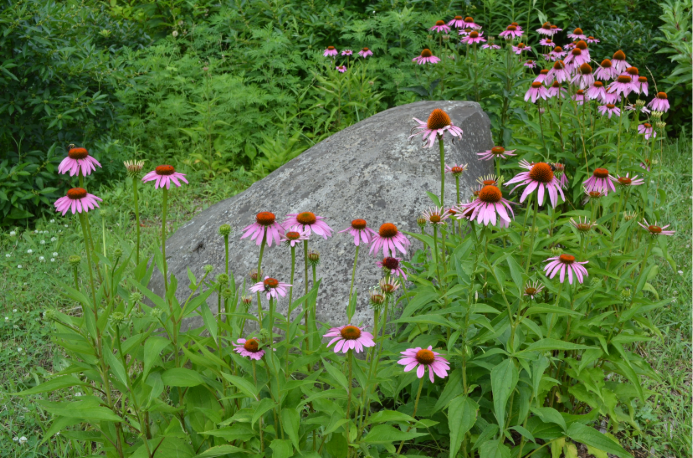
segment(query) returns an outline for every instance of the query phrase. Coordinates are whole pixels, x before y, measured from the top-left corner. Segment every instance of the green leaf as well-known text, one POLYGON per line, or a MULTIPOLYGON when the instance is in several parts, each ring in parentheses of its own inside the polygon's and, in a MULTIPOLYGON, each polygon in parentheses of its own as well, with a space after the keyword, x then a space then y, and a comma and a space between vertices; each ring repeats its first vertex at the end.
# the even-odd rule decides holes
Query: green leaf
POLYGON ((290 408, 286 408, 281 411, 282 425, 286 434, 288 435, 296 450, 300 450, 299 437, 299 426, 300 416, 298 411, 290 408))
POLYGON ((479 452, 480 458, 510 458, 511 456, 510 449, 498 440, 494 440, 492 441, 488 441, 482 444, 479 448, 479 452))
POLYGON ((389 322, 389 324, 407 323, 408 324, 429 324, 443 327, 448 328, 458 329, 459 326, 438 315, 422 315, 420 316, 414 316, 403 318, 389 322))
POLYGON ((572 440, 611 454, 615 455, 620 458, 632 458, 632 456, 617 443, 605 435, 593 428, 579 423, 572 423, 568 429, 567 434, 572 440))
POLYGON ((251 425, 254 425, 259 418, 265 413, 271 409, 275 408, 276 404, 272 399, 268 398, 263 398, 258 405, 254 408, 253 415, 251 421, 251 425))
POLYGON ((255 400, 259 400, 259 393, 257 388, 249 381, 243 378, 222 372, 222 376, 235 386, 237 389, 247 396, 255 400))
POLYGON ((536 415, 545 423, 553 423, 559 425, 565 431, 567 427, 564 419, 560 413, 556 409, 549 407, 531 407, 530 410, 536 415))
POLYGON ((21 396, 56 391, 65 388, 76 386, 84 386, 89 384, 83 382, 71 375, 66 375, 57 377, 47 381, 35 387, 34 387, 15 394, 21 396))
POLYGON ((193 387, 204 383, 204 379, 198 372, 184 368, 174 368, 166 370, 162 375, 162 380, 165 385, 176 387, 193 387))
POLYGON ((519 374, 511 358, 506 360, 495 366, 491 372, 491 382, 494 406, 494 411, 500 430, 503 431, 505 426, 505 410, 506 404, 518 381, 519 374))
POLYGON ((211 447, 202 453, 195 456, 194 458, 214 458, 234 453, 251 453, 248 451, 244 450, 232 445, 223 445, 219 446, 211 447))
POLYGON ((117 379, 124 387, 128 386, 128 377, 124 367, 120 359, 108 348, 104 345, 104 354, 106 362, 117 379))
POLYGON ((564 315, 581 316, 584 314, 579 312, 564 308, 546 304, 547 305, 543 305, 533 306, 528 308, 526 314, 528 316, 534 314, 554 313, 560 315, 564 315))
POLYGON ((388 443, 405 440, 410 440, 427 434, 428 433, 404 432, 390 425, 377 425, 363 438, 361 442, 366 443, 388 443))
POLYGON ((593 347, 573 343, 551 338, 545 338, 531 344, 525 349, 519 353, 537 351, 541 352, 556 350, 582 350, 593 349, 593 347))
POLYGON ((288 440, 274 439, 269 446, 273 450, 272 458, 289 458, 293 456, 293 449, 291 441, 288 440))
POLYGON ((338 384, 345 389, 347 388, 347 380, 344 374, 333 366, 333 365, 329 363, 324 359, 322 359, 325 368, 330 376, 335 379, 338 384))
POLYGON ((506 260, 509 266, 511 275, 518 289, 518 297, 522 297, 523 287, 523 279, 522 268, 512 256, 507 256, 506 260))
POLYGON ((389 422, 410 422, 412 423, 417 421, 416 419, 408 415, 401 412, 389 410, 381 410, 370 416, 366 424, 373 424, 389 422))
POLYGON ((473 427, 476 421, 479 407, 477 403, 467 396, 463 395, 455 398, 451 401, 448 410, 448 424, 450 432, 450 458, 456 457, 467 432, 473 427))
POLYGON ((68 402, 51 402, 38 400, 38 402, 45 410, 54 415, 63 417, 78 418, 90 423, 97 423, 101 421, 118 422, 124 421, 110 409, 98 405, 98 401, 86 401, 68 402))

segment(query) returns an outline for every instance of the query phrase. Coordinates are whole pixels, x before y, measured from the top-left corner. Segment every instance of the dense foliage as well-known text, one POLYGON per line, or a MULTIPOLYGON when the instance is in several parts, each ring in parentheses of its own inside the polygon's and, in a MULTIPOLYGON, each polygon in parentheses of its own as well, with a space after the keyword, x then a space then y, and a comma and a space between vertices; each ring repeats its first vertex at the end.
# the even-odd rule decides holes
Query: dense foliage
MULTIPOLYGON (((541 2, 528 14, 526 2, 420 2, 409 5, 396 2, 253 1, 211 2, 133 0, 126 2, 4 0, 0 7, 2 62, 0 66, 0 111, 7 117, 0 130, 0 225, 28 224, 66 185, 51 172, 70 144, 88 145, 92 154, 106 166, 105 179, 118 171, 112 166, 129 157, 180 163, 205 170, 209 176, 234 170, 247 170, 253 178, 263 176, 324 137, 378 111, 422 98, 477 99, 491 115, 498 132, 503 116, 522 116, 501 103, 504 81, 484 79, 476 92, 468 85, 469 73, 447 83, 417 70, 410 60, 425 46, 434 46, 436 38, 424 32, 440 17, 467 13, 486 25, 486 35, 497 35, 509 21, 531 22, 533 29, 547 18, 568 31, 577 25, 587 28, 602 41, 592 47, 599 58, 608 57, 608 49, 621 48, 668 91, 676 109, 665 117, 673 136, 690 125, 691 60, 690 6, 680 1, 661 5, 656 2, 541 2), (338 58, 350 70, 342 75, 326 64, 321 52, 330 45, 354 50, 369 46, 375 57, 365 65, 350 67, 358 58, 338 58)), ((461 46, 450 46, 450 53, 465 53, 461 46)), ((513 132, 505 131, 503 138, 508 143, 513 132)))
MULTIPOLYGON (((152 166, 129 162, 135 220, 132 237, 111 252, 100 244, 92 214, 100 200, 81 187, 94 188, 90 169, 66 180, 75 187, 55 202, 55 209, 78 221, 86 255, 69 260, 75 281, 61 287, 64 294, 80 306, 71 314, 49 308, 45 315, 68 362, 57 374, 19 394, 63 393, 63 399, 37 401, 54 418, 44 437, 63 457, 96 454, 118 457, 310 456, 335 457, 367 456, 578 457, 580 447, 595 456, 630 457, 619 436, 642 434, 638 411, 649 395, 642 381, 659 379, 637 347, 661 334, 647 314, 672 303, 654 287, 661 270, 677 269, 665 241, 677 231, 660 219, 671 199, 660 185, 666 125, 663 115, 671 110, 665 94, 644 94, 633 60, 595 86, 591 66, 566 59, 569 70, 552 61, 527 62, 516 25, 510 24, 497 49, 455 45, 459 36, 439 33, 420 41, 431 49, 419 55, 428 63, 414 67, 412 79, 396 93, 370 79, 370 71, 382 76, 411 65, 409 55, 382 57, 346 60, 346 73, 336 71, 331 56, 313 55, 312 82, 281 129, 283 140, 262 132, 225 137, 224 108, 237 100, 224 92, 259 90, 238 103, 259 117, 246 125, 270 130, 259 118, 282 91, 255 105, 263 89, 292 70, 263 76, 264 66, 252 71, 252 56, 232 55, 258 83, 234 82, 212 57, 198 59, 202 68, 182 78, 202 78, 199 91, 184 96, 169 84, 188 55, 161 43, 160 62, 139 72, 144 76, 160 73, 156 91, 142 96, 144 122, 131 124, 132 138, 149 138, 148 147, 161 149, 147 158, 186 161, 212 175, 232 159, 262 174, 282 162, 271 155, 317 139, 390 101, 397 103, 421 97, 466 97, 482 100, 492 116, 497 146, 477 160, 495 160, 496 176, 480 177, 470 202, 443 201, 444 185, 455 186, 467 165, 446 164, 444 142, 466 135, 439 108, 416 127, 426 146, 440 153, 440 194, 428 193, 433 205, 418 220, 421 232, 403 233, 387 221, 368 222, 379 231, 369 231, 357 214, 351 228, 379 257, 354 254, 352 280, 359 264, 382 259, 383 278, 375 290, 350 292, 341 322, 319 323, 315 316, 322 281, 350 281, 321 271, 317 255, 307 255, 311 237, 332 235, 327 222, 309 211, 288 215, 280 227, 274 214, 258 208, 257 223, 243 229, 222 225, 219 238, 255 235, 259 270, 275 250, 292 250, 292 264, 272 278, 235 271, 228 255, 222 272, 209 267, 201 279, 189 273, 189 297, 180 304, 175 294, 183 280, 168 275, 166 247, 168 201, 177 186, 195 185, 169 165, 152 166), (137 186, 152 186, 155 179, 161 195, 161 244, 141 247, 137 186), (373 330, 351 322, 358 297, 368 294, 373 313, 373 330), (172 117, 157 123, 169 103, 181 108, 194 96, 185 126, 172 117), (157 139, 167 135, 190 153, 180 158, 157 139), (148 287, 153 275, 164 275, 164 292, 160 296, 148 287), (321 90, 324 96, 302 110, 302 100, 321 90), (277 301, 289 297, 286 317, 276 313, 277 301), (183 319, 198 316, 204 325, 187 329, 183 319), (296 276, 304 274, 305 291, 292 288, 296 276), (424 248, 408 254, 410 240, 417 239, 424 248), (237 152, 225 160, 217 146, 237 152), (284 243, 267 244, 267 238, 281 236, 284 243), (537 77, 535 65, 553 72, 537 77)), ((590 51, 594 60, 619 55, 614 48, 577 37, 571 59, 590 51)), ((95 164, 85 149, 71 148, 64 164, 95 164)), ((189 48, 196 46, 192 30, 181 29, 170 41, 187 35, 189 48)), ((295 66, 297 79, 305 69, 295 66)))

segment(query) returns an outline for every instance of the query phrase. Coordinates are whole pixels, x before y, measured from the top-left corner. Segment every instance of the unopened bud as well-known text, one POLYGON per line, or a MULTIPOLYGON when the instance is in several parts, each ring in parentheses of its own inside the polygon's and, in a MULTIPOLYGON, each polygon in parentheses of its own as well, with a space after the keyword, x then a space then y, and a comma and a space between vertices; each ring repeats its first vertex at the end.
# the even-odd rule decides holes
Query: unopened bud
POLYGON ((54 320, 55 318, 55 310, 51 309, 48 309, 44 312, 43 317, 44 319, 50 321, 54 320))
POLYGON ((659 130, 663 130, 665 128, 666 124, 666 123, 662 121, 658 121, 655 123, 655 127, 659 130))
POLYGON ((651 117, 655 119, 659 119, 663 116, 663 112, 658 111, 654 111, 651 113, 651 117))
POLYGON ((385 296, 375 289, 371 289, 370 294, 369 301, 371 308, 375 311, 381 311, 384 305, 385 301, 385 296))
POLYGON ((623 289, 621 292, 621 297, 624 299, 629 299, 631 296, 631 290, 629 289, 623 289))
POLYGON ((242 296, 241 301, 243 304, 247 306, 251 304, 252 302, 252 296, 248 295, 244 295, 246 296, 242 296))
POLYGON ((260 269, 259 273, 257 269, 252 269, 249 274, 250 277, 253 282, 259 282, 262 277, 262 272, 260 269))
POLYGON ((319 264, 320 260, 320 255, 318 251, 311 250, 308 254, 308 260, 310 265, 311 263, 311 266, 316 266, 319 264))
POLYGON ((144 160, 131 160, 129 161, 125 161, 124 164, 126 168, 128 175, 132 177, 136 177, 140 173, 142 169, 144 164, 144 160))
POLYGON ((123 253, 121 249, 120 250, 119 248, 114 251, 114 256, 115 258, 119 258, 122 257, 123 253))
POLYGON ((233 295, 233 290, 229 289, 231 288, 227 288, 222 291, 222 296, 224 299, 228 299, 232 297, 233 295))
POLYGON ((227 274, 223 273, 217 276, 217 283, 222 286, 226 286, 227 285, 229 281, 229 277, 227 274))
POLYGON ((150 312, 151 316, 155 318, 159 318, 162 314, 163 312, 161 309, 157 308, 152 308, 150 312))
POLYGON ((110 315, 109 319, 114 325, 118 325, 122 324, 125 319, 125 315, 123 313, 119 312, 114 312, 110 315))
POLYGON ((222 236, 226 236, 225 237, 229 235, 231 231, 231 226, 228 224, 224 224, 219 227, 219 232, 222 236))
POLYGON ((419 229, 424 229, 427 223, 427 219, 423 217, 418 217, 417 220, 417 225, 421 228, 419 229))
POLYGON ((637 100, 636 100, 635 104, 637 108, 641 108, 644 107, 645 103, 645 100, 639 99, 637 100))
POLYGON ((207 274, 211 273, 213 271, 214 267, 211 265, 205 265, 204 268, 204 272, 207 274))
POLYGON ((559 256, 561 255, 563 250, 559 247, 552 247, 551 250, 552 255, 555 256, 559 256))
POLYGON ((68 259, 69 264, 75 268, 79 265, 81 261, 81 257, 77 255, 71 255, 68 259))
POLYGON ((134 304, 135 303, 141 302, 143 298, 142 294, 138 293, 139 292, 135 292, 130 294, 130 302, 134 304))
POLYGON ((630 221, 636 218, 637 217, 637 213, 635 212, 631 212, 625 211, 624 213, 624 217, 625 221, 630 221))

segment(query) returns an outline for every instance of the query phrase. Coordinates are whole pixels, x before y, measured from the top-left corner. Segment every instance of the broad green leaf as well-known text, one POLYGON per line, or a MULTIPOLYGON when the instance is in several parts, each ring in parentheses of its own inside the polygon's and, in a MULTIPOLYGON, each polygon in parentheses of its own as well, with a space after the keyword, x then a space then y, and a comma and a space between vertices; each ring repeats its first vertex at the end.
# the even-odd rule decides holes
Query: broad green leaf
POLYGON ((494 440, 492 441, 488 441, 482 444, 479 448, 479 454, 480 458, 511 458, 511 454, 510 449, 498 440, 494 440))
POLYGON ((594 428, 578 423, 572 423, 568 429, 567 434, 571 439, 589 446, 616 456, 620 458, 632 458, 632 456, 617 443, 594 428))
POLYGON ((384 444, 405 440, 409 440, 428 434, 426 433, 406 432, 398 429, 390 425, 385 425, 381 424, 372 428, 367 435, 363 438, 361 442, 366 443, 379 443, 384 444))
POLYGON ((293 456, 293 449, 291 441, 289 440, 274 439, 269 446, 273 450, 272 458, 289 458, 293 456))
POLYGON ((63 417, 78 418, 91 423, 97 423, 101 421, 118 422, 124 421, 110 409, 98 405, 98 401, 92 401, 88 400, 73 402, 52 402, 39 400, 38 402, 45 410, 54 415, 63 417))
POLYGON ((467 396, 462 395, 455 398, 450 402, 448 409, 448 424, 450 432, 450 449, 449 454, 450 458, 456 457, 467 432, 473 427, 476 421, 479 407, 477 403, 467 396))
POLYGON ((22 396, 47 392, 51 392, 74 386, 84 386, 89 384, 83 382, 71 375, 66 375, 57 377, 47 381, 35 387, 16 393, 16 395, 22 396))
POLYGON ((146 379, 154 364, 158 359, 163 349, 169 344, 169 340, 156 336, 151 336, 145 341, 144 348, 144 364, 143 379, 146 379))
POLYGON ((416 419, 408 415, 401 412, 389 410, 381 410, 370 416, 366 424, 373 424, 389 422, 416 422, 416 419))
POLYGON ((204 383, 204 379, 198 372, 184 368, 171 368, 162 373, 162 380, 165 385, 177 387, 193 387, 204 383))
POLYGON ((258 405, 254 408, 253 415, 251 421, 251 425, 255 426, 254 425, 261 416, 268 411, 276 407, 276 403, 269 398, 263 398, 258 405))
POLYGON ((554 313, 560 315, 564 315, 581 316, 584 314, 579 312, 564 308, 546 304, 542 305, 534 306, 528 308, 526 314, 527 316, 535 314, 554 313))
POLYGON ((338 384, 345 389, 347 388, 347 379, 345 375, 331 364, 324 359, 322 359, 325 368, 330 376, 335 379, 338 384))
POLYGON ((300 450, 299 437, 299 426, 300 416, 298 411, 290 408, 286 408, 281 411, 282 426, 286 434, 288 435, 296 450, 300 450))
POLYGON ((232 445, 221 445, 219 446, 212 447, 197 455, 193 458, 215 458, 220 456, 224 456, 229 454, 242 453, 251 453, 248 451, 244 450, 232 445))
POLYGON ((506 404, 518 381, 519 374, 517 369, 511 359, 507 359, 502 362, 493 368, 491 372, 491 382, 493 397, 494 411, 500 430, 503 431, 505 426, 506 404))
POLYGON ((509 256, 505 259, 509 266, 511 275, 517 287, 518 291, 518 297, 522 297, 523 289, 523 278, 522 269, 513 256, 509 256))
POLYGON ((236 387, 240 391, 247 396, 255 400, 259 400, 259 392, 257 388, 250 381, 238 376, 236 376, 222 372, 222 376, 236 387))
POLYGON ((531 407, 530 410, 541 419, 544 423, 553 423, 559 425, 565 431, 567 427, 564 419, 560 413, 556 409, 549 407, 531 407))
POLYGON ((556 350, 583 350, 592 349, 593 347, 573 343, 551 338, 545 338, 531 344, 519 353, 534 351, 542 352, 556 350))
POLYGON ((128 385, 127 375, 124 367, 119 357, 114 354, 110 349, 104 346, 104 358, 106 362, 115 376, 118 381, 125 387, 128 385))

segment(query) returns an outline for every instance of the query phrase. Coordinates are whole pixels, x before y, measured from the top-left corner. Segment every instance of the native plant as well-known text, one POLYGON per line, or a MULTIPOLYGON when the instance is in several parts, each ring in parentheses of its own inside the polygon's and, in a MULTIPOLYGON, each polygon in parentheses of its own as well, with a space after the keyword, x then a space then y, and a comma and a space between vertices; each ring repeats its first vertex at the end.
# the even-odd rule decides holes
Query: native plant
MULTIPOLYGON (((502 45, 483 41, 482 26, 469 16, 434 26, 437 34, 464 31, 462 48, 442 39, 409 62, 440 76, 440 91, 460 90, 482 95, 484 84, 506 87, 497 97, 496 137, 499 143, 474 159, 494 162, 496 175, 480 177, 469 202, 461 200, 459 176, 468 172, 466 164, 446 164, 444 143, 467 135, 444 110, 435 109, 426 120, 415 120, 413 137, 440 154, 440 189, 430 189, 431 206, 417 220, 420 231, 406 232, 387 221, 367 222, 356 215, 341 237, 354 237, 352 278, 322 277, 319 254, 311 249, 312 238, 338 236, 325 218, 307 209, 278 218, 267 209, 258 209, 256 221, 241 231, 259 260, 249 279, 229 263, 228 242, 232 228, 225 224, 218 229, 227 249, 223 266, 217 271, 209 265, 201 279, 189 273, 186 300, 177 300, 180 280, 167 272, 168 196, 188 180, 171 165, 160 165, 142 177, 142 186, 155 186, 162 194, 160 244, 141 248, 137 238, 108 254, 95 249, 90 213, 102 200, 85 189, 85 178, 100 166, 84 148, 72 148, 58 170, 70 173, 75 187, 55 202, 55 210, 78 219, 86 256, 71 260, 75 282, 62 289, 80 308, 74 316, 48 309, 56 342, 72 361, 54 377, 19 394, 23 395, 79 389, 85 395, 71 400, 38 402, 54 419, 44 439, 94 443, 97 452, 116 457, 313 456, 410 456, 519 457, 578 456, 578 443, 594 455, 631 456, 619 443, 620 431, 640 432, 635 412, 649 395, 640 378, 658 378, 634 347, 660 334, 646 314, 670 303, 653 287, 653 279, 672 262, 666 241, 675 231, 657 220, 667 197, 657 186, 668 99, 664 91, 649 95, 650 83, 619 49, 593 69, 589 43, 594 38, 575 28, 564 48, 549 42, 559 28, 547 21, 539 26, 537 44, 518 23, 510 23, 499 35, 502 45), (316 312, 322 281, 351 281, 342 321, 319 323, 316 312), (369 292, 353 287, 359 264, 377 262, 383 272, 383 279, 369 292), (288 248, 292 263, 272 277, 263 274, 263 259, 288 248), (373 326, 352 322, 359 296, 368 296, 373 326), (164 291, 159 295, 148 287, 153 275, 164 275, 164 291), (460 68, 471 68, 478 77, 459 88, 460 68), (446 201, 445 185, 455 186, 456 201, 446 201), (277 301, 288 301, 287 315, 277 314, 277 301), (189 328, 187 318, 199 317, 203 326, 189 328), (422 242, 424 248, 411 254, 411 240, 422 242), (296 275, 303 277, 305 288, 294 290, 296 275)), ((339 97, 359 88, 348 84, 348 70, 317 79, 331 96, 331 121, 368 105, 364 102, 341 105, 339 97)), ((139 180, 144 164, 135 160, 125 164, 132 179, 139 180)), ((138 216, 138 187, 133 185, 133 207, 138 216)), ((287 154, 274 142, 270 156, 287 154)), ((326 48, 324 58, 336 57, 337 49, 326 48)))

